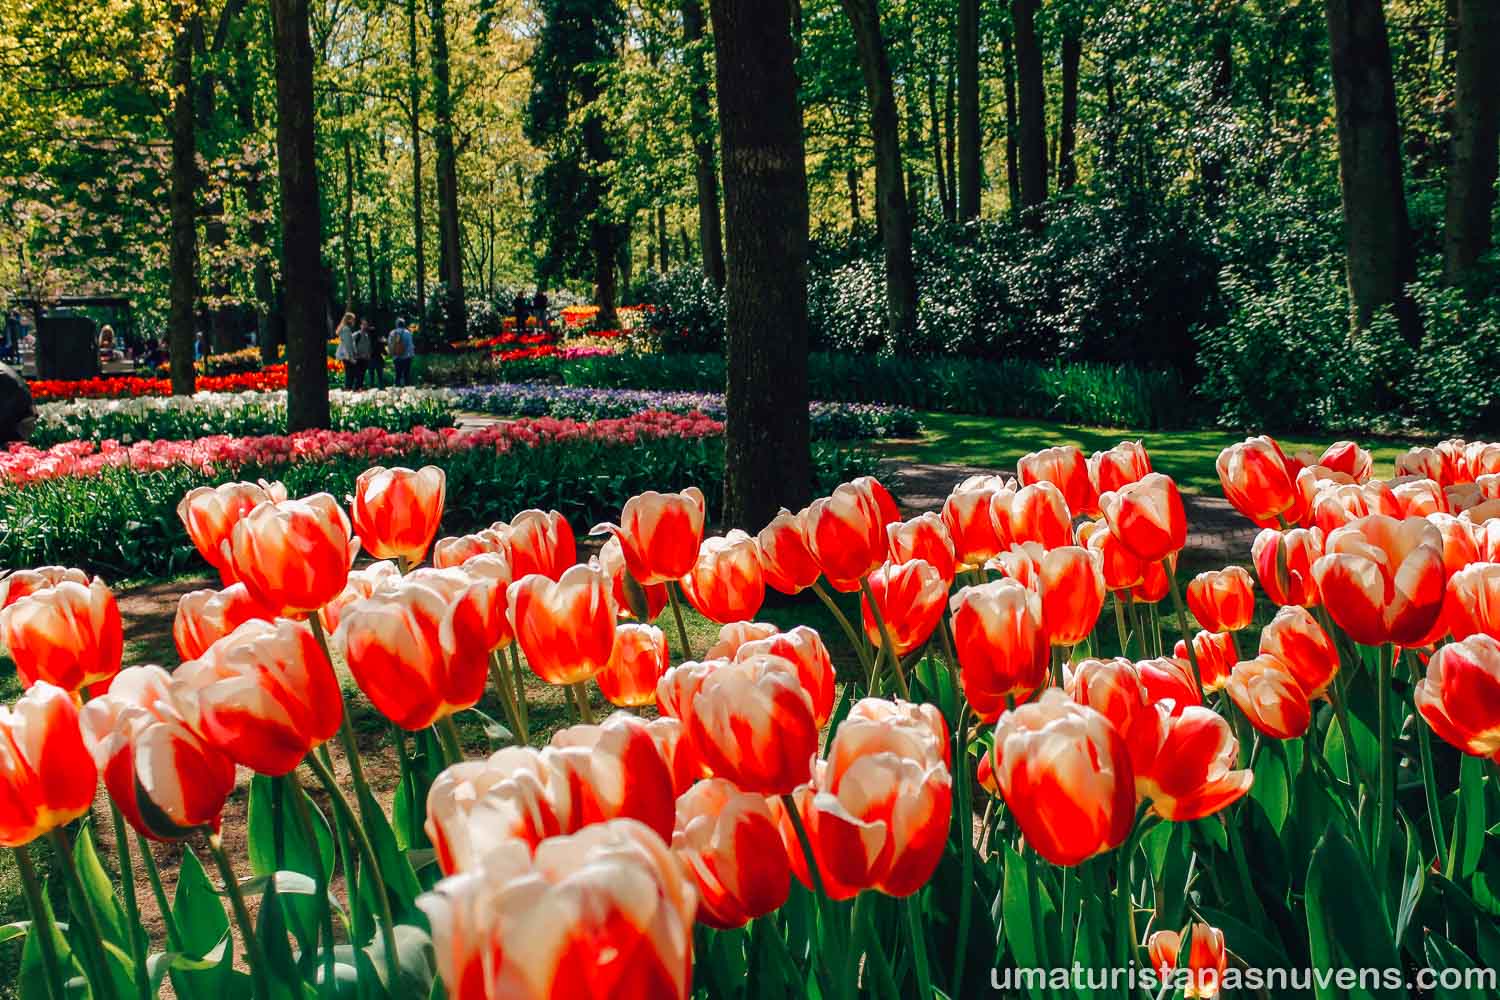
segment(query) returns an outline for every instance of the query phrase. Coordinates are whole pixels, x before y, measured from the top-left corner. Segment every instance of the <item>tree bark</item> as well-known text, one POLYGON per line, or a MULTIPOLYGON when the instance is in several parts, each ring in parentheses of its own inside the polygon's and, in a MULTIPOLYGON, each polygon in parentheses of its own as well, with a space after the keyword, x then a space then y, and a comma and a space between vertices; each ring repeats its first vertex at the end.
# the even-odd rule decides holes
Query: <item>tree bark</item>
POLYGON ((1013 0, 1015 31, 1015 58, 1019 95, 1019 127, 1018 148, 1020 199, 1023 208, 1036 207, 1046 200, 1047 193, 1047 163, 1044 80, 1040 45, 1035 24, 1035 16, 1041 0, 1013 0))
POLYGON ((956 219, 957 211, 953 190, 954 180, 949 177, 946 170, 946 163, 943 153, 943 131, 937 96, 937 78, 935 69, 929 64, 927 71, 927 99, 931 126, 930 130, 931 144, 939 202, 942 212, 943 218, 949 221, 956 219))
POLYGON ((354 231, 354 166, 352 140, 346 127, 341 141, 344 175, 341 228, 341 238, 344 275, 345 311, 355 311, 358 304, 356 253, 356 241, 354 231))
POLYGON ((1402 175, 1400 141, 1390 52, 1381 0, 1326 0, 1325 10, 1329 36, 1339 150, 1348 278, 1354 326, 1364 328, 1382 308, 1393 306, 1405 339, 1414 346, 1421 340, 1420 324, 1415 307, 1402 287, 1414 277, 1415 270, 1402 175))
POLYGON ((943 153, 950 186, 951 208, 947 217, 950 222, 957 220, 958 198, 958 172, 956 155, 957 139, 957 128, 956 71, 954 60, 950 58, 947 63, 945 74, 944 147, 943 153))
POLYGON ((408 102, 413 184, 412 210, 413 220, 415 286, 417 315, 413 319, 420 323, 426 312, 425 251, 422 161, 421 124, 421 79, 417 68, 420 64, 419 59, 417 0, 407 0, 406 5, 408 24, 408 102))
POLYGON ((1444 279, 1455 284, 1490 247, 1497 172, 1500 155, 1500 4, 1493 0, 1457 0, 1456 89, 1447 183, 1444 252, 1444 279))
MULTIPOLYGON (((248 235, 254 255, 252 266, 252 285, 256 318, 256 339, 263 363, 274 363, 277 358, 277 343, 272 316, 275 304, 275 294, 269 259, 270 226, 268 220, 268 199, 265 187, 263 160, 257 154, 246 166, 243 183, 248 235)), ((242 37, 234 47, 234 93, 235 111, 240 131, 248 140, 255 136, 257 126, 254 103, 256 76, 248 39, 242 37)))
POLYGON ((719 201, 718 176, 715 159, 713 123, 711 117, 708 70, 702 42, 704 18, 701 0, 682 0, 682 12, 689 73, 693 85, 690 97, 691 128, 694 144, 700 250, 704 273, 716 288, 723 289, 725 282, 725 266, 719 201))
POLYGON ((659 254, 662 273, 668 271, 670 267, 670 235, 667 223, 665 206, 658 206, 656 210, 657 222, 657 229, 660 241, 659 254))
POLYGON ((957 34, 958 144, 958 186, 957 213, 960 221, 966 221, 979 216, 981 192, 981 132, 979 86, 979 0, 958 0, 957 34))
POLYGON ((1017 159, 1018 137, 1018 123, 1015 66, 1011 36, 1007 35, 1002 40, 1006 129, 1006 159, 1008 202, 1011 213, 1016 213, 1021 206, 1019 170, 1017 159))
POLYGON ((727 264, 725 487, 724 526, 759 530, 784 506, 798 510, 810 499, 812 484, 808 410, 808 327, 807 304, 808 204, 804 144, 795 73, 796 49, 787 23, 791 13, 753 0, 711 0, 724 179, 727 264))
POLYGON ((326 356, 327 325, 325 319, 326 293, 322 260, 319 185, 316 169, 315 104, 313 85, 313 51, 310 38, 310 0, 271 0, 275 47, 278 165, 282 212, 281 221, 288 374, 288 431, 328 427, 330 421, 326 356))
POLYGON ((432 90, 434 123, 433 140, 436 156, 439 204, 439 219, 447 261, 445 279, 445 335, 451 340, 462 338, 467 330, 455 142, 454 144, 449 55, 446 25, 446 0, 431 0, 431 52, 433 85, 432 90))
POLYGON ((1061 108, 1057 146, 1057 172, 1059 189, 1065 191, 1073 188, 1077 179, 1076 154, 1076 130, 1078 114, 1079 77, 1082 50, 1081 25, 1071 21, 1064 30, 1061 45, 1061 108))
POLYGON ((171 226, 168 342, 172 391, 174 395, 191 395, 196 389, 196 374, 194 365, 195 303, 197 295, 196 161, 195 113, 192 89, 192 26, 182 6, 174 3, 173 14, 178 26, 173 43, 171 73, 173 96, 171 111, 172 134, 169 206, 171 226))

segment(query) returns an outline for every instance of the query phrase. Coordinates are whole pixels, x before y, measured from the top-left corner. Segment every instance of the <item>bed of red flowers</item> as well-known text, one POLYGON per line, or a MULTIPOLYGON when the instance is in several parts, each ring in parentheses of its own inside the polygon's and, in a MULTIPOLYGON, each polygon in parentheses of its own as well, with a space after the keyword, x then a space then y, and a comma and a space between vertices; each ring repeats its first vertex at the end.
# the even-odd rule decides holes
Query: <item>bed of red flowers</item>
MULTIPOLYGON (((38 402, 84 398, 123 398, 143 396, 171 396, 172 392, 170 379, 162 377, 107 376, 82 380, 34 380, 28 383, 33 399, 38 402)), ((280 362, 256 371, 217 376, 199 375, 196 380, 196 390, 216 392, 267 391, 287 389, 287 365, 280 362)), ((328 364, 330 375, 342 374, 342 362, 330 360, 328 364)))

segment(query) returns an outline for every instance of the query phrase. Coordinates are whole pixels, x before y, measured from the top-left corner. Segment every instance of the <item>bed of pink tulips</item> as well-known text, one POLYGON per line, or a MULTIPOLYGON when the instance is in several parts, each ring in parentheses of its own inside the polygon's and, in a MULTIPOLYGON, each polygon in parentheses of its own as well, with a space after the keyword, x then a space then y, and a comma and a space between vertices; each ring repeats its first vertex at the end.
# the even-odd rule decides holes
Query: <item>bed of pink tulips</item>
POLYGON ((1136 442, 1093 455, 1058 447, 1023 457, 1015 478, 976 477, 957 484, 941 510, 905 520, 876 479, 858 479, 759 530, 706 536, 704 498, 695 488, 631 498, 587 562, 562 516, 534 509, 469 536, 435 539, 446 490, 442 469, 369 469, 346 504, 327 494, 289 499, 278 483, 229 483, 188 493, 177 513, 223 587, 184 595, 173 630, 182 665, 122 667, 122 619, 109 587, 77 570, 47 567, 0 576, 0 637, 28 690, 0 715, 0 844, 15 850, 34 920, 0 929, 0 941, 23 938, 22 997, 152 997, 168 978, 177 996, 546 998, 819 997, 1366 995, 1317 985, 1317 970, 1376 970, 1380 996, 1426 995, 1417 971, 1470 974, 1500 965, 1500 445, 1449 442, 1403 455, 1391 480, 1376 479, 1368 453, 1348 442, 1294 457, 1263 436, 1226 448, 1217 464, 1226 497, 1264 529, 1239 565, 1177 579, 1188 530, 1181 495, 1136 442), (402 779, 388 808, 369 788, 338 673, 340 666, 390 727, 402 779), (137 855, 164 923, 159 941, 145 932, 134 878, 111 883, 86 822, 102 779, 120 856, 137 855), (840 676, 818 631, 757 622, 769 591, 817 597, 850 655, 840 676), (526 683, 534 678, 567 691, 579 719, 538 747, 526 683), (226 855, 219 821, 239 771, 250 770, 248 860, 226 855), (51 916, 31 853, 45 837, 71 905, 65 927, 51 916), (156 865, 164 842, 185 845, 173 900, 156 865), (492 755, 466 755, 457 720, 482 720, 492 755), (723 626, 710 647, 693 649, 686 608, 723 626), (620 711, 594 719, 589 685, 620 711))

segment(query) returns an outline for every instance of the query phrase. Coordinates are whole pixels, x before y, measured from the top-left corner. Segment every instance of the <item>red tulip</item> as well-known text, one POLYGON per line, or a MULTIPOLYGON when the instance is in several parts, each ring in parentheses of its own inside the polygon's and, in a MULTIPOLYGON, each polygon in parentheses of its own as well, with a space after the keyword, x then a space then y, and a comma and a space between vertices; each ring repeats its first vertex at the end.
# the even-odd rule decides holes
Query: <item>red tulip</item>
POLYGON ((423 560, 437 533, 445 503, 446 477, 442 469, 429 465, 417 471, 400 467, 388 469, 378 466, 365 470, 356 480, 351 508, 353 527, 365 550, 378 559, 404 559, 408 564, 415 565, 423 560))
POLYGON ((74 693, 109 681, 120 669, 123 651, 123 627, 115 597, 102 580, 96 577, 86 586, 69 579, 21 598, 0 611, 0 643, 15 663, 20 680, 25 688, 42 680, 74 693))
POLYGON ((330 635, 337 629, 343 610, 354 602, 370 596, 376 590, 388 582, 399 579, 401 575, 398 567, 392 561, 379 561, 368 564, 365 568, 350 570, 345 587, 338 596, 318 610, 317 616, 325 634, 330 635))
POLYGON ((903 522, 887 525, 889 562, 899 563, 920 559, 932 565, 947 582, 951 583, 955 575, 956 557, 954 544, 941 518, 932 511, 903 522))
POLYGON ((639 821, 665 840, 670 840, 674 826, 676 796, 673 776, 645 720, 628 713, 616 712, 598 725, 574 725, 553 734, 548 749, 567 775, 565 786, 574 799, 569 811, 579 827, 623 817, 639 821))
POLYGON ((875 477, 866 475, 852 480, 850 484, 868 496, 875 507, 881 532, 888 525, 900 520, 899 510, 891 494, 875 477))
POLYGON ((1395 473, 1398 478, 1407 477, 1415 477, 1433 480, 1443 485, 1449 485, 1461 479, 1455 459, 1457 457, 1451 449, 1445 449, 1441 445, 1437 448, 1416 447, 1397 457, 1395 463, 1395 473))
POLYGON ((798 626, 788 631, 743 642, 729 655, 738 660, 760 655, 775 655, 796 664, 800 681, 812 700, 816 725, 820 728, 826 725, 833 712, 836 693, 836 680, 830 654, 818 633, 808 626, 798 626))
POLYGON ((1136 482, 1100 496, 1100 504, 1110 529, 1128 549, 1144 562, 1156 563, 1179 552, 1186 544, 1186 517, 1181 497, 1175 482, 1168 476, 1152 472, 1136 482))
POLYGON ((1082 642, 1092 631, 1101 611, 1106 593, 1101 560, 1095 551, 1077 546, 1063 546, 1049 551, 1043 556, 1040 567, 1040 578, 1044 628, 1052 645, 1070 647, 1082 642))
POLYGON ((277 776, 289 773, 311 751, 334 736, 343 717, 342 697, 333 667, 307 625, 286 620, 273 623, 251 619, 211 646, 201 658, 183 664, 172 676, 183 684, 187 696, 197 699, 203 734, 237 763, 263 774, 277 776))
POLYGON ((1332 640, 1315 618, 1302 607, 1283 607, 1261 633, 1259 652, 1274 657, 1296 680, 1309 699, 1321 698, 1338 671, 1340 664, 1338 652, 1332 640))
POLYGON ((1094 453, 1088 460, 1089 475, 1096 494, 1117 491, 1126 484, 1140 480, 1152 471, 1150 459, 1140 441, 1123 441, 1108 450, 1094 453))
POLYGON ((716 643, 707 650, 703 657, 704 661, 723 659, 730 660, 734 659, 739 649, 746 644, 758 640, 769 638, 778 634, 780 630, 775 624, 749 621, 741 621, 721 625, 716 643))
POLYGON ((1382 482, 1368 482, 1363 484, 1326 482, 1320 485, 1310 502, 1313 524, 1325 534, 1358 518, 1378 513, 1402 517, 1402 505, 1388 485, 1382 482))
POLYGON ((356 682, 377 710, 405 730, 416 731, 477 703, 485 691, 491 635, 488 587, 461 569, 424 569, 390 583, 346 608, 331 641, 344 657, 356 682))
POLYGON ((979 586, 965 587, 951 598, 952 626, 964 693, 981 719, 988 723, 998 718, 1008 699, 1023 701, 1046 683, 1051 648, 1043 625, 1041 596, 1011 580, 999 580, 979 586))
POLYGON ((1041 564, 1047 551, 1037 542, 1014 543, 1006 550, 998 554, 986 563, 984 567, 1039 593, 1041 586, 1041 564))
POLYGON ((1047 689, 1038 700, 1006 712, 995 727, 994 776, 1003 798, 1019 825, 1029 846, 1054 865, 1071 866, 1122 845, 1133 825, 1135 808, 1134 778, 1124 740, 1101 713, 1073 702, 1061 690, 1047 689))
POLYGON ((624 1000, 686 1000, 691 991, 692 925, 698 906, 697 893, 684 868, 656 834, 632 820, 616 820, 542 843, 534 857, 518 842, 496 851, 482 870, 446 879, 417 901, 430 923, 438 971, 452 1000, 560 1000, 565 997, 608 997, 624 1000))
POLYGON ((1391 492, 1400 507, 1400 513, 1392 516, 1401 517, 1425 517, 1430 514, 1448 512, 1447 499, 1441 484, 1432 479, 1422 478, 1405 479, 1399 478, 1389 483, 1391 492))
POLYGON ((1075 446, 1067 445, 1049 448, 1022 456, 1016 465, 1021 485, 1026 486, 1045 481, 1056 485, 1062 492, 1069 510, 1076 514, 1095 515, 1098 511, 1098 493, 1091 478, 1087 461, 1081 450, 1075 446))
POLYGON ((577 563, 575 538, 571 526, 561 514, 555 511, 546 512, 533 509, 518 513, 508 525, 498 522, 490 527, 506 537, 514 580, 519 580, 531 574, 540 574, 553 581, 560 580, 565 571, 577 563))
POLYGON ((646 728, 664 761, 672 778, 673 794, 679 797, 696 782, 705 776, 705 770, 685 736, 685 731, 680 720, 670 716, 661 716, 650 721, 646 728))
POLYGON ((695 609, 705 617, 720 623, 749 620, 759 611, 765 597, 765 583, 755 540, 742 530, 733 528, 726 536, 708 538, 703 541, 696 560, 680 581, 684 594, 695 609))
POLYGON ((1098 555, 1106 589, 1111 592, 1127 591, 1144 582, 1147 565, 1121 543, 1119 539, 1109 530, 1106 523, 1101 519, 1080 524, 1077 534, 1079 543, 1085 546, 1098 555))
MULTIPOLYGON (((900 731, 905 739, 913 741, 922 747, 920 755, 951 765, 948 726, 940 710, 932 704, 868 697, 853 703, 845 720, 858 720, 879 723, 881 728, 873 729, 851 729, 849 737, 839 744, 840 751, 856 757, 866 751, 869 742, 856 734, 879 735, 889 728, 900 731)), ((840 754, 831 752, 829 759, 833 762, 840 754)), ((917 755, 917 750, 911 750, 909 755, 917 755)))
POLYGON ((1373 473, 1373 459, 1370 453, 1351 441, 1338 441, 1326 447, 1316 464, 1349 476, 1357 482, 1364 482, 1370 479, 1373 473))
POLYGON ((789 895, 791 871, 778 827, 764 797, 741 792, 730 782, 714 779, 696 784, 676 801, 676 827, 672 840, 672 850, 682 861, 699 890, 698 920, 716 929, 737 928, 784 905, 789 895))
POLYGON ((1481 561, 1480 553, 1472 522, 1463 518, 1443 513, 1432 513, 1425 518, 1436 527, 1441 535, 1445 572, 1450 576, 1471 563, 1481 561))
POLYGON ((1461 641, 1475 634, 1485 634, 1500 639, 1500 563, 1488 562, 1477 562, 1454 573, 1447 582, 1442 620, 1455 640, 1461 641))
POLYGON ((350 523, 331 494, 321 493, 301 499, 261 503, 241 518, 234 527, 229 548, 235 573, 258 603, 287 617, 304 617, 338 597, 344 591, 360 543, 350 536, 350 523))
POLYGON ((608 532, 620 542, 626 566, 634 578, 643 585, 666 583, 690 573, 699 556, 699 548, 703 541, 705 502, 703 495, 696 487, 689 487, 679 493, 666 494, 650 491, 633 497, 625 503, 619 524, 601 524, 593 529, 594 533, 608 532))
POLYGON ((508 591, 508 616, 517 642, 530 667, 539 677, 551 684, 570 684, 586 680, 606 668, 613 650, 616 614, 607 579, 587 566, 574 565, 555 582, 540 574, 529 575, 511 584, 508 591))
POLYGON ((815 500, 801 515, 808 548, 832 586, 846 592, 858 589, 859 581, 880 566, 884 560, 887 545, 880 507, 870 492, 851 483, 839 486, 829 497, 815 500))
POLYGON ((508 545, 505 538, 500 532, 490 529, 486 529, 477 533, 456 537, 440 538, 433 547, 433 565, 438 568, 448 568, 460 566, 471 557, 486 553, 499 553, 505 556, 508 552, 508 545))
POLYGON ((1229 723, 1210 708, 1194 705, 1170 709, 1164 704, 1154 708, 1161 726, 1161 738, 1152 755, 1144 759, 1136 753, 1139 742, 1131 746, 1138 797, 1150 801, 1153 813, 1169 821, 1188 822, 1220 812, 1249 792, 1253 779, 1252 771, 1236 769, 1240 746, 1229 723))
POLYGON ((1333 618, 1357 642, 1376 645, 1392 642, 1408 646, 1423 638, 1436 624, 1442 608, 1446 580, 1443 560, 1442 537, 1437 528, 1423 518, 1395 519, 1374 514, 1332 532, 1327 538, 1325 553, 1312 567, 1323 602, 1333 618))
POLYGON ((4 609, 22 598, 42 590, 54 587, 63 582, 74 582, 87 587, 91 581, 90 576, 79 569, 56 566, 45 566, 34 569, 17 570, 0 576, 0 609, 4 609))
MULTIPOLYGON (((903 656, 926 641, 941 620, 949 588, 938 569, 921 559, 900 563, 887 563, 868 575, 869 590, 884 623, 897 656, 903 656)), ((870 597, 861 597, 862 628, 873 645, 881 645, 883 637, 871 607, 870 597)))
POLYGON ((1179 706, 1202 704, 1202 695, 1193 674, 1190 662, 1176 655, 1172 657, 1163 657, 1137 661, 1134 665, 1151 703, 1155 704, 1168 700, 1179 706))
POLYGON ((1500 640, 1485 634, 1476 634, 1439 648, 1429 660, 1425 677, 1418 682, 1414 694, 1416 707, 1429 726, 1446 742, 1469 755, 1487 757, 1500 764, 1500 640))
POLYGON ((1317 606, 1321 601, 1312 565, 1324 554, 1325 536, 1318 528, 1280 531, 1268 527, 1259 533, 1252 544, 1252 562, 1262 588, 1272 602, 1280 606, 1295 605, 1306 607, 1317 606), (1278 545, 1284 554, 1278 557, 1278 545))
POLYGON ((1226 681, 1226 689, 1233 701, 1257 730, 1276 739, 1288 739, 1300 736, 1307 730, 1311 716, 1310 701, 1294 676, 1279 660, 1269 655, 1260 655, 1253 659, 1236 664, 1226 681))
POLYGON ((630 576, 624 560, 623 551, 618 539, 611 537, 603 543, 597 556, 590 559, 588 566, 602 573, 610 581, 612 597, 620 618, 636 618, 645 622, 654 621, 668 602, 667 584, 663 583, 643 585, 630 576))
POLYGON ((185 661, 198 658, 215 642, 245 622, 253 619, 274 620, 275 612, 260 606, 250 595, 244 585, 238 583, 221 590, 203 589, 184 594, 180 600, 173 625, 173 638, 181 660, 185 661))
POLYGON ((1148 941, 1147 946, 1151 961, 1161 981, 1175 984, 1182 983, 1183 995, 1187 1000, 1209 1000, 1218 996, 1227 967, 1227 955, 1223 932, 1203 922, 1194 922, 1191 926, 1187 968, 1180 973, 1176 972, 1179 963, 1181 938, 1177 931, 1165 930, 1154 933, 1148 941))
POLYGON ((1189 610, 1204 628, 1212 632, 1229 632, 1246 628, 1252 621, 1254 610, 1253 582, 1249 573, 1240 566, 1231 566, 1219 571, 1208 571, 1198 574, 1187 586, 1186 599, 1189 610))
POLYGON ((781 593, 794 595, 816 583, 821 573, 820 567, 809 549, 803 526, 805 515, 794 515, 784 509, 757 535, 757 543, 766 584, 781 593))
POLYGON ((514 638, 509 619, 508 594, 513 578, 506 556, 497 552, 480 554, 469 558, 459 568, 478 589, 473 596, 481 612, 482 626, 482 645, 488 652, 507 648, 514 638))
POLYGON ((71 693, 45 681, 37 681, 11 706, 0 705, 0 846, 19 848, 85 814, 93 803, 98 780, 97 769, 81 735, 78 709, 71 693))
POLYGON ((258 484, 246 482, 230 482, 214 487, 202 486, 189 491, 178 504, 177 513, 194 545, 205 560, 219 572, 225 587, 237 581, 232 558, 226 548, 231 540, 233 529, 237 522, 262 502, 280 503, 288 498, 285 489, 280 483, 262 483, 258 484))
MULTIPOLYGON (((974 483, 960 484, 944 502, 941 517, 954 544, 956 561, 963 567, 968 568, 980 565, 1010 545, 1009 531, 1003 537, 998 532, 996 521, 991 515, 992 504, 996 502, 1005 488, 999 477, 989 477, 974 483)), ((1007 508, 1005 523, 1008 522, 1008 495, 1004 502, 1007 508)))
POLYGON ((202 734, 198 700, 185 683, 155 666, 129 667, 118 676, 109 693, 87 703, 80 716, 81 731, 112 799, 126 820, 141 834, 159 841, 183 840, 205 826, 217 832, 225 800, 235 787, 235 763, 202 734))
MULTIPOLYGON (((1224 687, 1230 672, 1238 661, 1238 652, 1233 633, 1217 633, 1201 630, 1193 637, 1193 649, 1205 693, 1216 691, 1224 687)), ((1173 656, 1191 664, 1186 645, 1180 638, 1174 645, 1173 656)))
MULTIPOLYGON (((1133 762, 1143 766, 1154 762, 1163 734, 1163 723, 1135 665, 1121 656, 1109 660, 1083 659, 1066 676, 1065 691, 1079 704, 1093 709, 1106 717, 1123 739, 1133 762)), ((1140 769, 1135 767, 1138 788, 1142 780, 1140 769)))
MULTIPOLYGON (((1052 483, 1043 481, 1024 487, 1015 493, 1009 504, 1008 535, 1015 542, 1035 542, 1048 549, 1073 544, 1072 513, 1062 491, 1052 483)), ((997 523, 997 535, 1000 527, 997 523)))
POLYGON ((614 705, 631 707, 655 703, 657 683, 671 664, 665 632, 655 626, 642 624, 621 624, 616 627, 616 637, 613 652, 607 665, 595 678, 604 697, 614 705))
POLYGON ((1295 480, 1296 470, 1278 444, 1271 437, 1262 436, 1251 438, 1223 450, 1218 457, 1216 466, 1220 482, 1226 497, 1234 507, 1251 520, 1263 526, 1276 524, 1277 518, 1285 515, 1298 504, 1299 496, 1295 480))

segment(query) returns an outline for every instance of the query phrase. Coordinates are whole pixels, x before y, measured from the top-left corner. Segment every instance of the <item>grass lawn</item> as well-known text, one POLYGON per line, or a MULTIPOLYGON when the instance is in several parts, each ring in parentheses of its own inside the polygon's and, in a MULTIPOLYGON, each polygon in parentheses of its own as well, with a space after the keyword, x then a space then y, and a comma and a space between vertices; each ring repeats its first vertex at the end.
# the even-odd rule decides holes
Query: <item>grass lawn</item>
MULTIPOLYGON (((924 412, 920 414, 925 430, 918 442, 895 442, 874 446, 885 457, 924 463, 947 463, 987 468, 1013 470, 1019 456, 1047 447, 1070 444, 1079 446, 1087 453, 1106 449, 1124 439, 1142 439, 1156 470, 1172 475, 1184 492, 1222 496, 1214 464, 1221 449, 1245 438, 1223 430, 1159 431, 1154 432, 1066 425, 1035 420, 924 412)), ((1409 442, 1360 441, 1375 456, 1377 477, 1392 476, 1394 459, 1409 446, 1409 442)), ((1333 439, 1320 441, 1299 437, 1277 437, 1287 451, 1307 449, 1319 452, 1333 439)))

